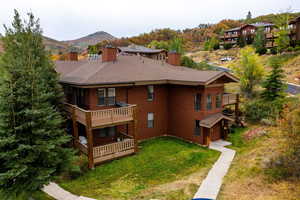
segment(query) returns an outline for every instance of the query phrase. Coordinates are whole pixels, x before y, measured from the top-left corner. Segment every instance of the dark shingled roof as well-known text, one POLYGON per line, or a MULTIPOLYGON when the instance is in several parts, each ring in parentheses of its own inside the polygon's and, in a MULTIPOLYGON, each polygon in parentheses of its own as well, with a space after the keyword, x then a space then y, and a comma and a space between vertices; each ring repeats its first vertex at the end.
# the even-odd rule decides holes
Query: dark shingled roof
POLYGON ((223 113, 215 113, 217 114, 212 114, 208 116, 202 120, 200 122, 200 126, 208 128, 211 128, 212 127, 221 120, 224 119, 231 120, 229 121, 233 121, 235 120, 231 118, 222 114, 223 113))
POLYGON ((118 84, 123 83, 130 84, 134 84, 138 82, 153 81, 158 81, 168 83, 171 81, 183 81, 188 82, 192 85, 203 85, 211 82, 218 78, 224 77, 227 82, 235 82, 239 80, 227 72, 217 71, 202 71, 180 66, 173 66, 162 61, 146 58, 141 56, 123 55, 118 55, 116 61, 112 62, 102 62, 101 59, 95 60, 65 61, 55 61, 56 70, 60 75, 60 82, 65 83, 79 85, 90 85, 113 84, 118 84))
POLYGON ((264 27, 273 26, 275 25, 271 23, 261 22, 256 22, 258 23, 247 24, 243 25, 243 26, 230 29, 224 31, 227 32, 237 31, 244 27, 249 25, 257 27, 264 27))
POLYGON ((224 31, 227 32, 237 31, 241 29, 241 27, 235 27, 237 28, 233 28, 226 30, 224 31))
POLYGON ((289 24, 293 24, 300 20, 300 16, 297 17, 289 21, 289 24))
POLYGON ((143 46, 137 45, 130 45, 127 47, 118 47, 119 50, 123 52, 130 53, 159 53, 164 51, 166 50, 160 49, 156 49, 148 48, 143 46))
POLYGON ((270 23, 262 22, 258 22, 256 23, 248 24, 256 27, 263 27, 274 26, 274 24, 270 23))

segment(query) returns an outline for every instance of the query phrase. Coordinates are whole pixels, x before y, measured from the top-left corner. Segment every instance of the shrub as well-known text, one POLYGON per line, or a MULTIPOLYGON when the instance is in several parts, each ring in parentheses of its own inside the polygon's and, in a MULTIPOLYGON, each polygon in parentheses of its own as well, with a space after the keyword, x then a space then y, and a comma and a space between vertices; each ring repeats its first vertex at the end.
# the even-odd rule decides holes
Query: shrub
POLYGON ((267 50, 265 47, 261 47, 256 49, 256 53, 258 53, 260 55, 266 54, 267 50))
POLYGON ((290 46, 290 47, 287 48, 288 53, 289 52, 291 52, 295 49, 294 48, 290 46))
POLYGON ((300 45, 299 45, 295 47, 294 50, 295 51, 300 51, 300 45))
POLYGON ((270 52, 271 50, 271 54, 276 55, 277 53, 277 48, 271 48, 270 52))
POLYGON ((214 44, 213 48, 214 50, 218 50, 220 47, 219 43, 215 43, 217 44, 214 44))
POLYGON ((278 100, 271 102, 273 103, 263 101, 262 99, 260 99, 256 100, 250 101, 244 104, 244 111, 246 119, 247 120, 251 122, 260 122, 263 120, 265 121, 266 119, 274 121, 278 118, 280 113, 282 109, 282 100, 278 100))
POLYGON ((224 49, 227 50, 232 48, 232 44, 228 43, 225 43, 224 45, 224 49))

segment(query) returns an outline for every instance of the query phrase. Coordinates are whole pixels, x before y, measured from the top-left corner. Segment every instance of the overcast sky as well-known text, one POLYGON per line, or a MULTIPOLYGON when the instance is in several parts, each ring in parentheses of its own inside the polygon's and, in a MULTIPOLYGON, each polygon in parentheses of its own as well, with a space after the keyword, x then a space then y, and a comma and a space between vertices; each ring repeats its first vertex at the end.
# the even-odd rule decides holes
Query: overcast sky
MULTIPOLYGON (((223 19, 239 19, 244 18, 249 10, 252 12, 252 16, 262 15, 272 13, 276 13, 290 9, 295 12, 300 12, 300 0, 204 0, 8 0, 0 4, 0 24, 8 24, 10 23, 13 16, 13 9, 16 8, 23 16, 28 12, 33 12, 36 17, 40 18, 42 27, 45 35, 58 40, 66 40, 78 38, 97 31, 105 31, 117 37, 131 36, 150 31, 157 28, 165 28, 180 29, 196 27, 199 23, 215 23, 223 19)), ((0 29, 0 33, 4 32, 3 26, 1 25, 0 29)))

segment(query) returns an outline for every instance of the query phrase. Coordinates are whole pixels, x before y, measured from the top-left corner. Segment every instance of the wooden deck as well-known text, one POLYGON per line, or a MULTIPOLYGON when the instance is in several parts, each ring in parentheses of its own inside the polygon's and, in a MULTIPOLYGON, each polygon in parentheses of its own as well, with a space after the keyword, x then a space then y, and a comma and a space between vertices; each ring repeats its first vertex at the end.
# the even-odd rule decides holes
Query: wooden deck
MULTIPOLYGON (((134 139, 131 138, 127 138, 122 141, 108 144, 99 146, 93 147, 93 159, 95 164, 110 160, 112 160, 121 157, 132 154, 135 152, 135 146, 134 139)), ((76 143, 76 147, 83 153, 87 155, 88 153, 88 148, 87 146, 82 144, 78 141, 76 143)))
POLYGON ((230 105, 237 103, 237 96, 239 95, 235 94, 227 93, 229 94, 224 94, 223 97, 223 106, 230 105))
POLYGON ((87 115, 91 115, 91 124, 92 128, 99 127, 107 125, 116 124, 124 122, 132 121, 134 118, 134 110, 136 107, 136 105, 130 105, 126 107, 115 108, 98 110, 85 110, 74 105, 66 103, 65 106, 65 110, 70 113, 74 114, 77 121, 84 125, 87 125, 87 115))

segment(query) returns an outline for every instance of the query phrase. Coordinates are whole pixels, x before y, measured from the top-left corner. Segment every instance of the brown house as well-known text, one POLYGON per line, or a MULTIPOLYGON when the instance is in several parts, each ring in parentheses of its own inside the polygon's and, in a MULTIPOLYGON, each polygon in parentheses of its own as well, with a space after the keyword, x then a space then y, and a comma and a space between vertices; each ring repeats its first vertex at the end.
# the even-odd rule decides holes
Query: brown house
POLYGON ((224 94, 224 84, 239 81, 234 76, 226 72, 214 71, 200 71, 184 67, 178 66, 179 54, 174 53, 169 55, 168 63, 144 57, 118 54, 116 48, 104 48, 102 58, 97 60, 67 61, 56 61, 56 69, 60 76, 60 81, 64 88, 66 99, 66 109, 69 114, 71 123, 69 129, 74 138, 74 145, 89 156, 89 167, 94 168, 94 164, 136 152, 138 140, 167 135, 178 137, 188 141, 203 145, 209 145, 210 141, 226 138, 229 121, 234 121, 231 117, 224 115, 222 111, 226 105, 238 105, 238 96, 234 94, 224 94))
POLYGON ((296 44, 300 42, 300 16, 294 19, 289 22, 290 34, 291 39, 294 44, 296 44))
POLYGON ((163 49, 156 49, 148 48, 143 46, 137 45, 132 44, 127 47, 118 47, 118 51, 126 54, 133 55, 138 55, 154 59, 159 60, 166 60, 167 58, 167 51, 163 49))
POLYGON ((275 25, 270 23, 258 22, 260 23, 247 24, 240 27, 238 27, 224 31, 224 35, 220 36, 221 44, 226 44, 231 43, 229 44, 235 45, 237 44, 240 37, 244 37, 246 42, 249 44, 251 44, 255 35, 256 31, 260 28, 263 28, 267 42, 266 43, 266 47, 273 47, 274 45, 274 35, 272 32, 275 26, 275 25))

